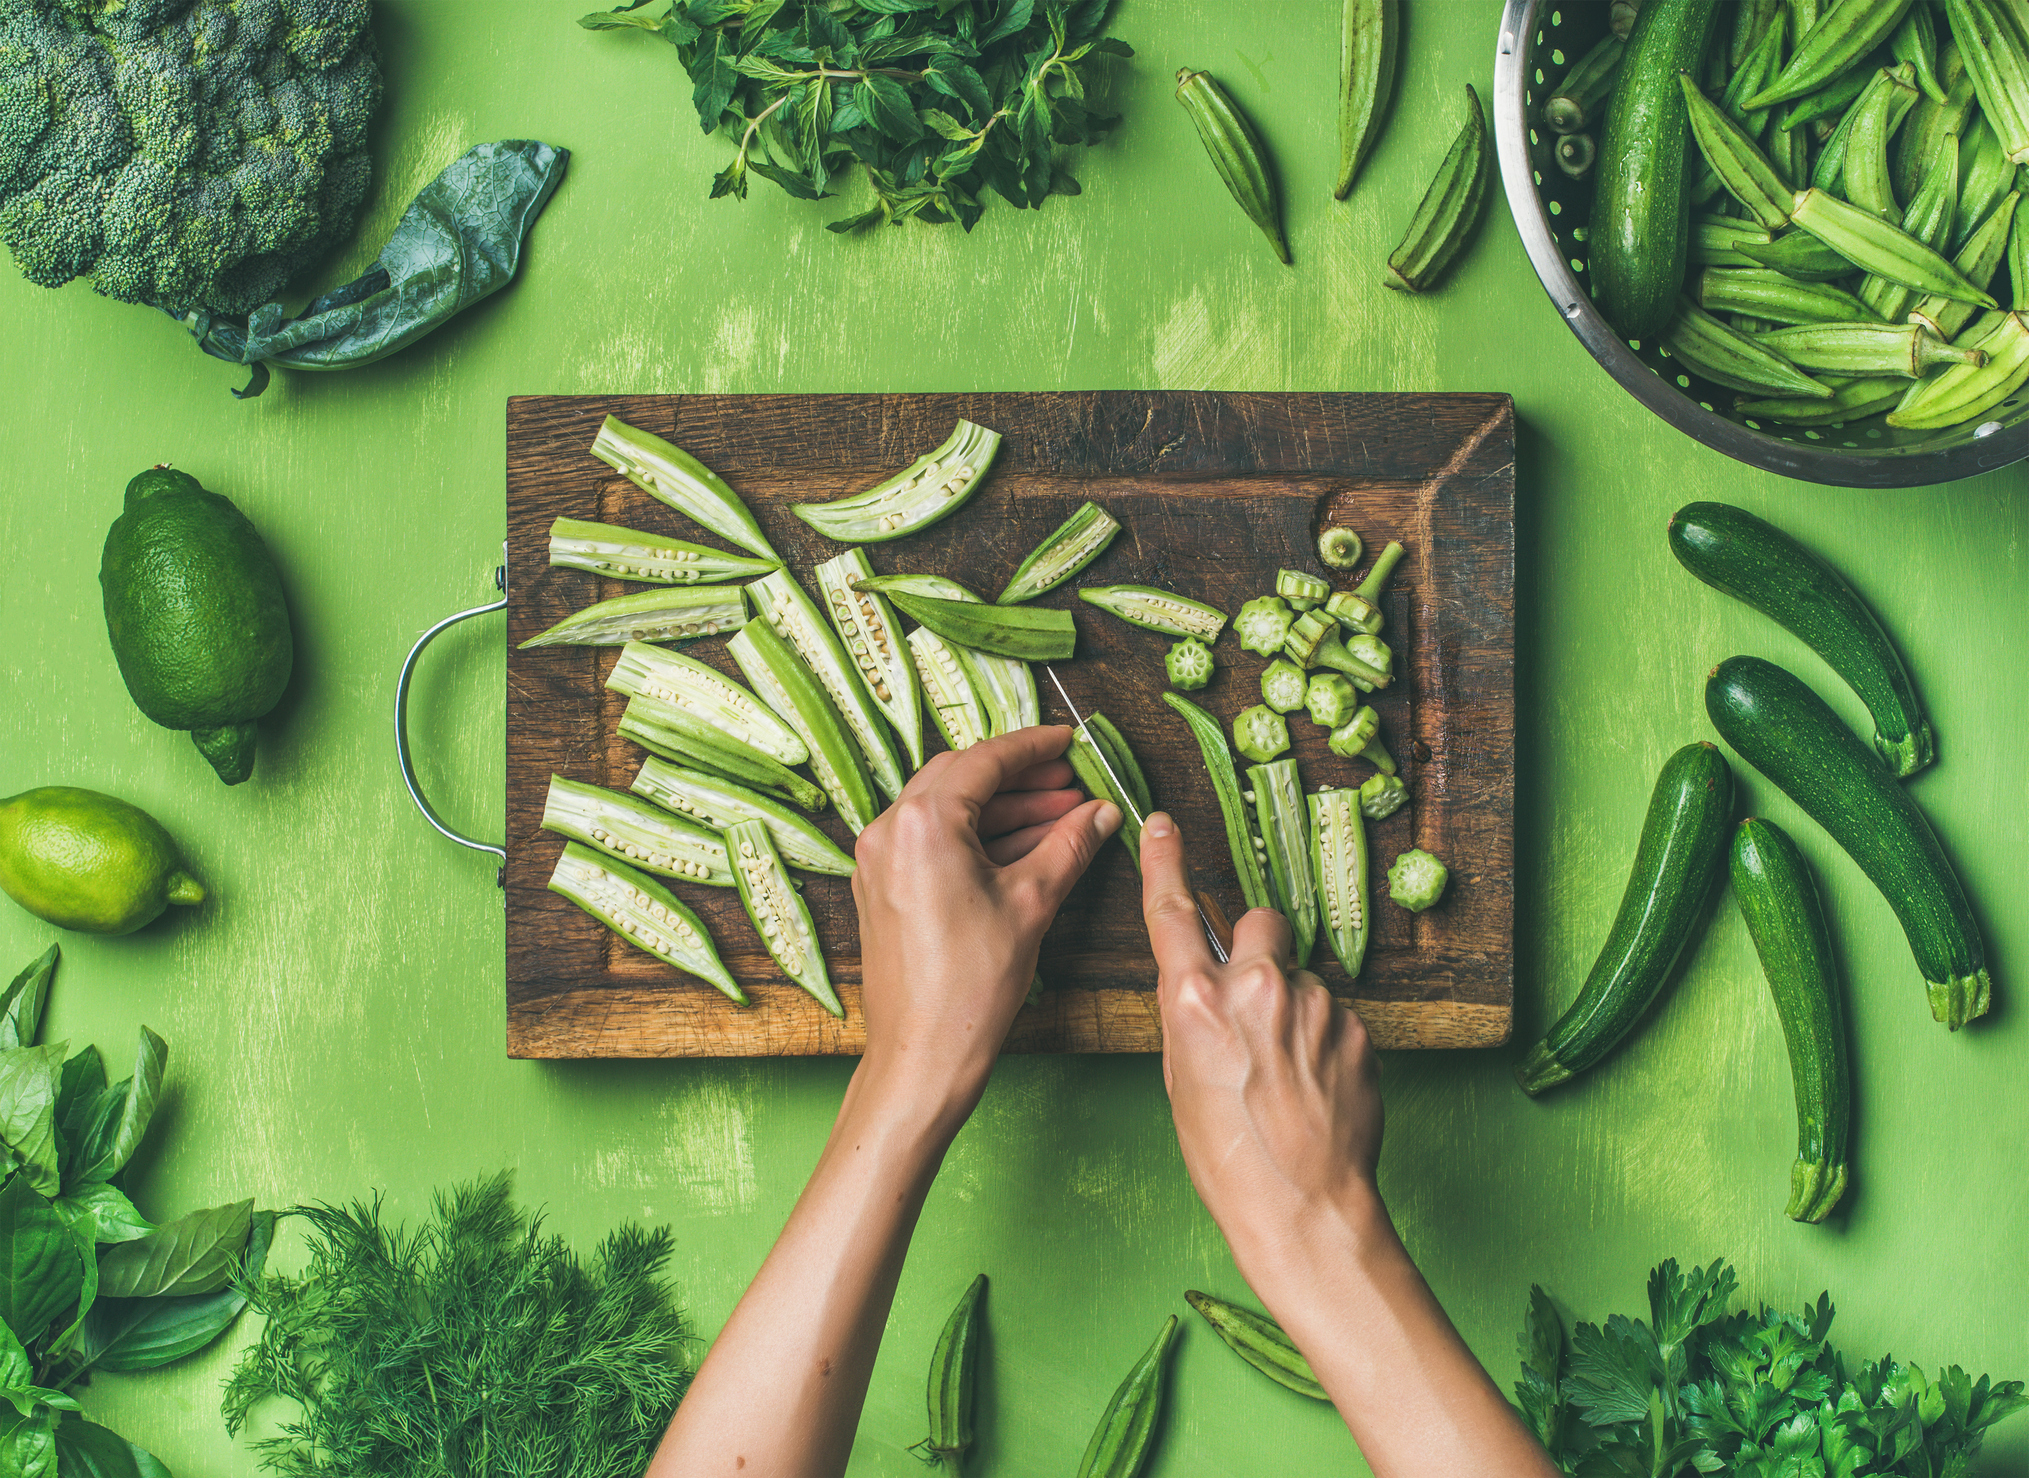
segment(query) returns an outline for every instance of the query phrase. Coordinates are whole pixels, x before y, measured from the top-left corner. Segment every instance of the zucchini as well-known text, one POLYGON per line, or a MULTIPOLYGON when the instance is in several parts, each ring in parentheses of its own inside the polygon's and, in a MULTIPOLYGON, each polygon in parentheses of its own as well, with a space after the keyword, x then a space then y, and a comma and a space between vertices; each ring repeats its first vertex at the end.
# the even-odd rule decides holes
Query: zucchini
POLYGON ((1662 990, 1701 917, 1724 852, 1732 807, 1732 774, 1716 745, 1701 741, 1680 749, 1665 763, 1653 791, 1626 890, 1609 934, 1576 1000, 1516 1068, 1517 1081, 1531 1096, 1565 1081, 1602 1060, 1646 1012, 1662 990))
POLYGON ((1669 523, 1669 544, 1678 561, 1697 578, 1768 616, 1803 641, 1840 675, 1865 704, 1875 724, 1874 748, 1893 773, 1906 778, 1933 761, 1936 749, 1932 729, 1904 664, 1878 618, 1834 568, 1777 527, 1744 510, 1717 502, 1696 502, 1679 509, 1669 523))
POLYGON ((1590 228, 1589 263, 1593 298, 1606 318, 1627 339, 1649 339, 1659 335, 1675 313, 1691 246, 1690 197, 1685 174, 1691 148, 1687 106, 1677 78, 1680 72, 1699 74, 1717 10, 1716 0, 1649 0, 1641 6, 1628 41, 1604 127, 1590 228))
POLYGON ((1900 921, 1927 986, 1933 1017, 1953 1030, 1987 1012, 1992 991, 1984 947, 1966 895, 1921 810, 1814 691, 1783 669, 1756 657, 1732 657, 1713 671, 1706 686, 1706 707, 1714 726, 1739 754, 1786 793, 1839 843, 1883 893, 1900 921))
POLYGON ((1738 825, 1731 856, 1731 884, 1766 977, 1784 1033, 1793 1081, 1798 1137, 1787 1215, 1797 1221, 1821 1222, 1840 1200, 1847 1182, 1847 1145, 1851 1105, 1850 1072, 1835 960, 1820 897, 1804 861, 1789 837, 1770 822, 1750 817, 1738 825))

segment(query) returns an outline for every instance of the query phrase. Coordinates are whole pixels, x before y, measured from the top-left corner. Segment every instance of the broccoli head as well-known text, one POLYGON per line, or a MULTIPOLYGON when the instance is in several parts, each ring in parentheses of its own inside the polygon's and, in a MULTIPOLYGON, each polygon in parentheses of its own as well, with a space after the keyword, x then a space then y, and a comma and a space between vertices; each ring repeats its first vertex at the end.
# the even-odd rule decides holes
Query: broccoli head
POLYGON ((105 295, 174 313, 249 314, 350 235, 369 184, 366 129, 382 92, 379 68, 370 30, 371 0, 5 0, 0 5, 0 236, 29 280, 51 288, 85 276, 105 295))

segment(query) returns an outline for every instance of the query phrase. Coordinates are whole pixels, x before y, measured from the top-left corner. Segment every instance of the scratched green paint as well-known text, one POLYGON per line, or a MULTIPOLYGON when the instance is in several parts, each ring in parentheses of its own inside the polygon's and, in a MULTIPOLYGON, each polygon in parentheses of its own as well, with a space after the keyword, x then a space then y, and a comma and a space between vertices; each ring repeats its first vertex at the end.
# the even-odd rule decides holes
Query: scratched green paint
MULTIPOLYGON (((1595 370, 1539 292, 1501 205, 1447 289, 1409 301, 1380 287, 1379 270, 1446 142, 1459 84, 1489 85, 1495 24, 1485 8, 1411 6, 1396 116, 1349 205, 1330 203, 1335 6, 1123 0, 1117 28, 1141 53, 1120 77, 1128 125, 1076 167, 1086 193, 1023 219, 995 203, 974 235, 914 229, 843 242, 820 230, 852 200, 810 208, 759 184, 745 206, 702 198, 726 146, 700 137, 666 52, 569 24, 585 3, 382 0, 379 26, 390 74, 376 223, 464 145, 533 134, 577 151, 519 284, 404 356, 339 378, 287 377, 245 406, 166 318, 0 273, 5 460, 0 462, 1 792, 49 782, 101 786, 149 807, 182 838, 214 901, 128 941, 69 940, 51 1033, 119 1050, 144 1020, 171 1040, 170 1099, 137 1192, 157 1215, 253 1193, 266 1205, 387 1190, 393 1215, 417 1215, 433 1186, 509 1164, 558 1229, 587 1242, 627 1216, 672 1223, 685 1300, 714 1332, 763 1254, 821 1144, 848 1062, 511 1064, 502 1057, 501 908, 488 863, 435 840, 400 794, 387 729, 396 664, 421 628, 487 595, 501 533, 503 400, 515 392, 1166 388, 1511 390, 1521 417, 1519 1032, 1536 1031, 1575 989, 1615 905, 1652 775, 1669 751, 1704 734, 1702 674, 1734 650, 1790 661, 1850 719, 1858 707, 1792 639, 1683 576, 1661 537, 1669 510, 1691 497, 1727 498, 1774 517, 1846 567, 1902 639, 1938 723, 1943 759, 1913 785, 1981 901, 1998 974, 1996 1019, 1953 1039, 1932 1024, 1893 917, 1852 866, 1759 777, 1742 776, 1752 806, 1792 828, 1823 878, 1851 979, 1860 1092, 1854 1189, 1829 1227, 1782 1220, 1792 1130, 1781 1042, 1738 917, 1724 909, 1683 982, 1626 1051, 1572 1091, 1531 1104, 1510 1084, 1510 1052, 1392 1058, 1385 1182, 1404 1233, 1470 1341, 1505 1383, 1528 1282, 1540 1279, 1587 1318, 1634 1307, 1655 1258, 1732 1256, 1750 1292, 1792 1302, 1832 1286, 1851 1347, 2029 1377, 2029 1102, 2020 1091, 2029 972, 2019 715, 2029 710, 2029 502, 2021 469, 1940 490, 1864 495, 1754 474, 1668 433, 1595 370), (287 575, 302 645, 298 676, 247 787, 223 791, 183 738, 149 727, 126 702, 97 617, 96 552, 129 475, 171 459, 231 496, 262 526, 287 575), (1295 269, 1278 266, 1218 184, 1169 88, 1181 63, 1222 73, 1282 161, 1295 269)), ((991 1272, 979 1474, 1068 1472, 1113 1385, 1187 1286, 1245 1295, 1180 1166, 1154 1059, 1010 1059, 933 1192, 869 1399, 854 1475, 916 1474, 923 1366, 940 1320, 973 1272, 991 1272)), ((1333 1414, 1267 1384, 1193 1325, 1182 1346, 1158 1475, 1363 1472, 1333 1414)), ((422 777, 453 822, 489 836, 500 830, 502 635, 482 622, 441 641, 414 689, 422 777)), ((102 1379, 86 1401, 186 1476, 250 1470, 215 1419, 224 1350, 153 1377, 102 1379)), ((32 957, 50 932, 0 905, 0 967, 32 957)), ((2029 1464, 2029 1420, 1992 1444, 1986 1474, 2029 1464)))

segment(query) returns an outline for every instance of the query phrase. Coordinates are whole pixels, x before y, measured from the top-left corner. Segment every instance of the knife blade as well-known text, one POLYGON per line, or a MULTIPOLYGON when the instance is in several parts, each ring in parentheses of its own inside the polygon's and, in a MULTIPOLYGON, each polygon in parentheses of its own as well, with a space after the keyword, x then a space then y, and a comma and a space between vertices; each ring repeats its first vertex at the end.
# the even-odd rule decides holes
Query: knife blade
MULTIPOLYGON (((1051 665, 1043 664, 1045 672, 1112 783, 1117 800, 1133 817, 1138 827, 1144 824, 1145 818, 1135 805, 1131 794, 1111 765, 1104 747, 1093 736, 1084 718, 1051 665)), ((1218 962, 1224 964, 1230 961, 1231 930, 1216 902, 1206 893, 1191 886, 1191 892, 1206 937, 1218 962)))

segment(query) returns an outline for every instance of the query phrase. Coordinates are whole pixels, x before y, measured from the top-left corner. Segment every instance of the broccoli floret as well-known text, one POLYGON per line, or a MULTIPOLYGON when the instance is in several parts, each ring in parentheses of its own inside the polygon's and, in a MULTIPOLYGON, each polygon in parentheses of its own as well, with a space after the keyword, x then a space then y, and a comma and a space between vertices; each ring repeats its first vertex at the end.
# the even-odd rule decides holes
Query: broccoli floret
POLYGON ((369 183, 366 131, 382 87, 370 30, 370 0, 8 0, 0 9, 0 235, 25 277, 52 288, 84 276, 105 296, 185 314, 243 315, 270 300, 351 234, 369 183))

